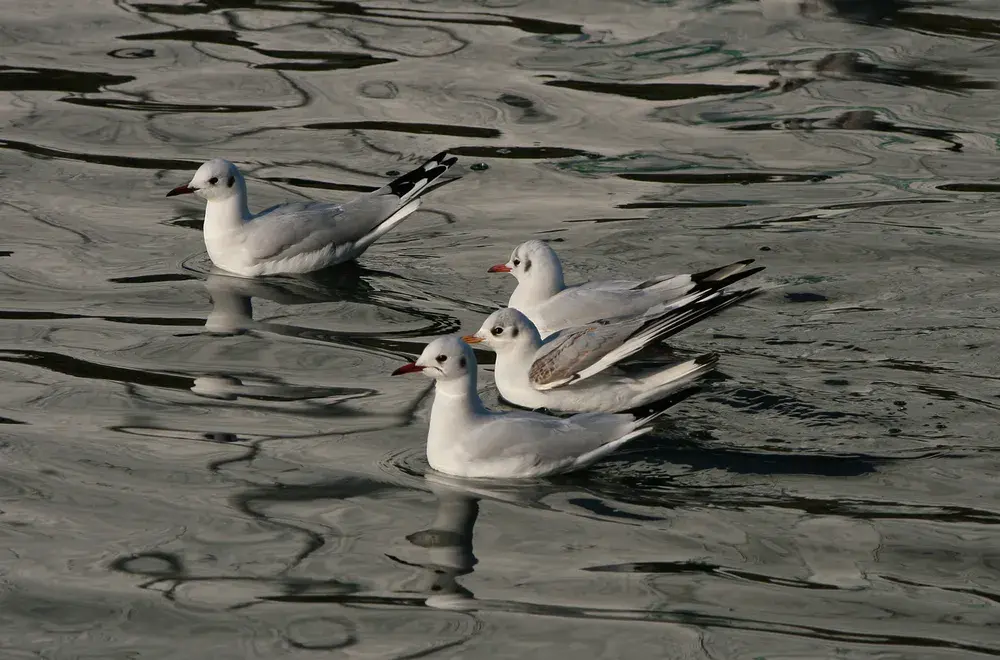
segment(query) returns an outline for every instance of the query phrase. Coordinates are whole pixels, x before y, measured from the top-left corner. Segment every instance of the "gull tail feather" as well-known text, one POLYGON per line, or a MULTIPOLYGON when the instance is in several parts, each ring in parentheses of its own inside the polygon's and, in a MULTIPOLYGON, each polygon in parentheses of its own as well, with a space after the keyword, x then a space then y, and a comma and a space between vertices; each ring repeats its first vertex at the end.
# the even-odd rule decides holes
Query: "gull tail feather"
POLYGON ((692 296, 693 301, 683 306, 669 309, 664 315, 649 318, 648 322, 632 334, 627 341, 591 365, 579 371, 572 380, 537 386, 540 389, 551 389, 567 382, 577 382, 591 377, 632 355, 654 342, 674 335, 696 323, 756 294, 758 289, 753 288, 724 293, 709 292, 700 296, 692 296))
POLYGON ((374 194, 393 194, 399 198, 401 206, 414 199, 418 198, 430 190, 427 188, 457 162, 457 157, 442 151, 417 168, 395 179, 374 194))
POLYGON ((755 261, 751 259, 747 259, 713 269, 692 274, 691 279, 695 286, 693 290, 698 291, 715 291, 719 290, 762 271, 766 267, 760 266, 752 268, 748 267, 755 261))
MULTIPOLYGON (((648 433, 653 429, 649 425, 641 428, 634 428, 623 436, 602 445, 588 452, 577 457, 570 466, 570 471, 574 471, 586 468, 618 450, 623 445, 630 441, 648 433)), ((633 428, 638 422, 632 424, 633 428)))
POLYGON ((723 293, 713 291, 691 294, 680 301, 682 304, 666 306, 666 312, 659 316, 651 316, 647 313, 648 322, 631 336, 628 343, 641 339, 647 344, 655 339, 663 339, 677 334, 700 321, 744 300, 751 298, 760 291, 756 287, 723 293))
POLYGON ((379 238, 399 224, 419 208, 422 201, 418 198, 407 203, 402 206, 370 232, 357 241, 354 247, 354 253, 360 254, 379 238))
MULTIPOLYGON (((683 388, 716 368, 719 358, 718 354, 709 353, 667 368, 657 370, 640 378, 638 386, 643 390, 642 396, 635 402, 634 407, 644 406, 661 399, 683 388)), ((657 416, 665 412, 661 410, 657 416)))

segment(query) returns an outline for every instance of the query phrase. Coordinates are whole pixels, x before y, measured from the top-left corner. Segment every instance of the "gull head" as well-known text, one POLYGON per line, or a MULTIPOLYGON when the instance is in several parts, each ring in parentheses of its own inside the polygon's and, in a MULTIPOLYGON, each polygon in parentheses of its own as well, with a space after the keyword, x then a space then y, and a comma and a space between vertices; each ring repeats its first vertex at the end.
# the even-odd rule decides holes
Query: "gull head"
POLYGON ((504 264, 497 264, 488 269, 489 273, 508 272, 514 275, 519 282, 546 281, 557 281, 561 286, 563 278, 560 261, 554 250, 545 242, 538 240, 529 240, 519 245, 514 249, 508 262, 504 264))
POLYGON ((513 308, 504 308, 493 313, 486 319, 481 327, 475 334, 464 336, 463 341, 469 344, 482 344, 498 353, 524 346, 537 346, 541 341, 536 327, 523 313, 513 308))
POLYGON ((189 183, 175 188, 167 193, 168 197, 177 195, 194 193, 209 202, 225 200, 239 194, 240 190, 246 190, 243 178, 237 167, 233 163, 217 157, 201 165, 189 183))
POLYGON ((416 361, 398 368, 391 375, 397 375, 420 372, 439 381, 453 380, 466 378, 470 372, 474 374, 476 367, 476 359, 471 347, 455 336, 437 338, 427 346, 416 361))

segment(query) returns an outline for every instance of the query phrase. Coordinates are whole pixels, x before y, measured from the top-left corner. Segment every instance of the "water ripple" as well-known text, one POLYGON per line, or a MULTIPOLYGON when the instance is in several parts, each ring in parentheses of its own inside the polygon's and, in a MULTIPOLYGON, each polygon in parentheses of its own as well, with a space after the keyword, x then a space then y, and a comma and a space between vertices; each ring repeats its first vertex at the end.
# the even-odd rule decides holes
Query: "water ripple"
MULTIPOLYGON (((989 3, 811 1, 554 3, 500 0, 465 3, 238 0, 0 4, 1 189, 6 236, 0 255, 0 428, 5 652, 12 657, 283 657, 328 652, 373 657, 520 655, 529 659, 565 652, 621 658, 677 657, 950 657, 1000 654, 992 627, 998 596, 996 474, 999 470, 996 253, 996 16, 989 3), (484 272, 531 236, 556 242, 569 281, 688 272, 752 256, 767 266, 760 296, 672 339, 677 352, 719 352, 721 370, 662 418, 653 432, 587 473, 521 483, 456 480, 429 471, 424 454, 431 381, 387 377, 435 336, 473 330, 511 295, 513 279, 484 272), (419 210, 351 265, 307 276, 249 280, 214 271, 203 249, 201 203, 162 198, 210 156, 238 161, 250 178, 254 208, 308 196, 343 202, 445 148, 459 155, 464 176, 428 196, 419 210)), ((493 355, 483 352, 480 389, 489 406, 503 409, 490 374, 493 355)))

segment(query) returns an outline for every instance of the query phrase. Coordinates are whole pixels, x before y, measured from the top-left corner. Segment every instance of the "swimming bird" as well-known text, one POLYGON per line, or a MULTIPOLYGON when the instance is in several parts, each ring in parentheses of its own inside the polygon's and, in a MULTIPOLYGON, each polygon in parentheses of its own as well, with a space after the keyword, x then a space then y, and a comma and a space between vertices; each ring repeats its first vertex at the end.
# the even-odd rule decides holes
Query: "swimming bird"
POLYGON ((695 292, 718 290, 761 271, 763 267, 750 268, 753 258, 694 274, 664 275, 643 281, 616 280, 596 281, 567 286, 564 280, 561 262, 553 249, 541 240, 530 240, 515 247, 508 263, 492 266, 487 272, 510 272, 517 278, 518 284, 507 305, 520 311, 532 321, 543 338, 557 331, 603 319, 643 314, 652 308, 695 292))
POLYGON ((426 451, 429 464, 436 471, 460 477, 505 479, 541 477, 581 470, 610 454, 629 441, 651 431, 650 422, 662 412, 639 419, 630 414, 584 413, 562 418, 526 411, 492 412, 485 407, 476 391, 477 363, 471 347, 456 336, 437 338, 427 346, 416 361, 396 369, 392 375, 421 372, 436 380, 426 451))
POLYGON ((490 315, 475 334, 463 337, 464 342, 486 346, 496 352, 495 381, 500 394, 507 401, 518 406, 566 412, 618 412, 646 405, 667 397, 714 369, 719 356, 707 354, 666 367, 643 370, 636 375, 624 375, 615 366, 650 345, 676 333, 754 294, 756 289, 729 293, 707 292, 691 294, 675 302, 667 312, 655 316, 618 319, 565 329, 543 340, 531 320, 514 308, 504 308, 490 315))
POLYGON ((274 206, 255 215, 249 211, 245 179, 235 164, 220 158, 211 160, 201 165, 189 183, 175 188, 167 193, 167 197, 193 193, 206 200, 204 239, 209 257, 217 267, 242 276, 254 276, 284 273, 307 273, 356 258, 376 240, 401 222, 420 207, 420 197, 431 189, 430 185, 456 163, 457 159, 443 151, 420 166, 372 192, 364 194, 342 204, 319 202, 293 202, 274 206))

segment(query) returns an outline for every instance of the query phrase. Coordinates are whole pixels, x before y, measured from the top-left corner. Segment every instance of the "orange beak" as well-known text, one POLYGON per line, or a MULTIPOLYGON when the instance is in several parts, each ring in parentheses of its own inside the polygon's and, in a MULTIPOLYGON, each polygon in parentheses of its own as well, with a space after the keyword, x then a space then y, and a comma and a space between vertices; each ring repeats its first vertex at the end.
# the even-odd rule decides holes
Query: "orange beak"
POLYGON ((479 343, 483 341, 483 339, 477 336, 473 335, 462 336, 462 340, 468 344, 474 344, 479 343))
POLYGON ((489 268, 487 272, 490 273, 494 273, 511 272, 511 268, 505 264, 498 264, 489 268))

